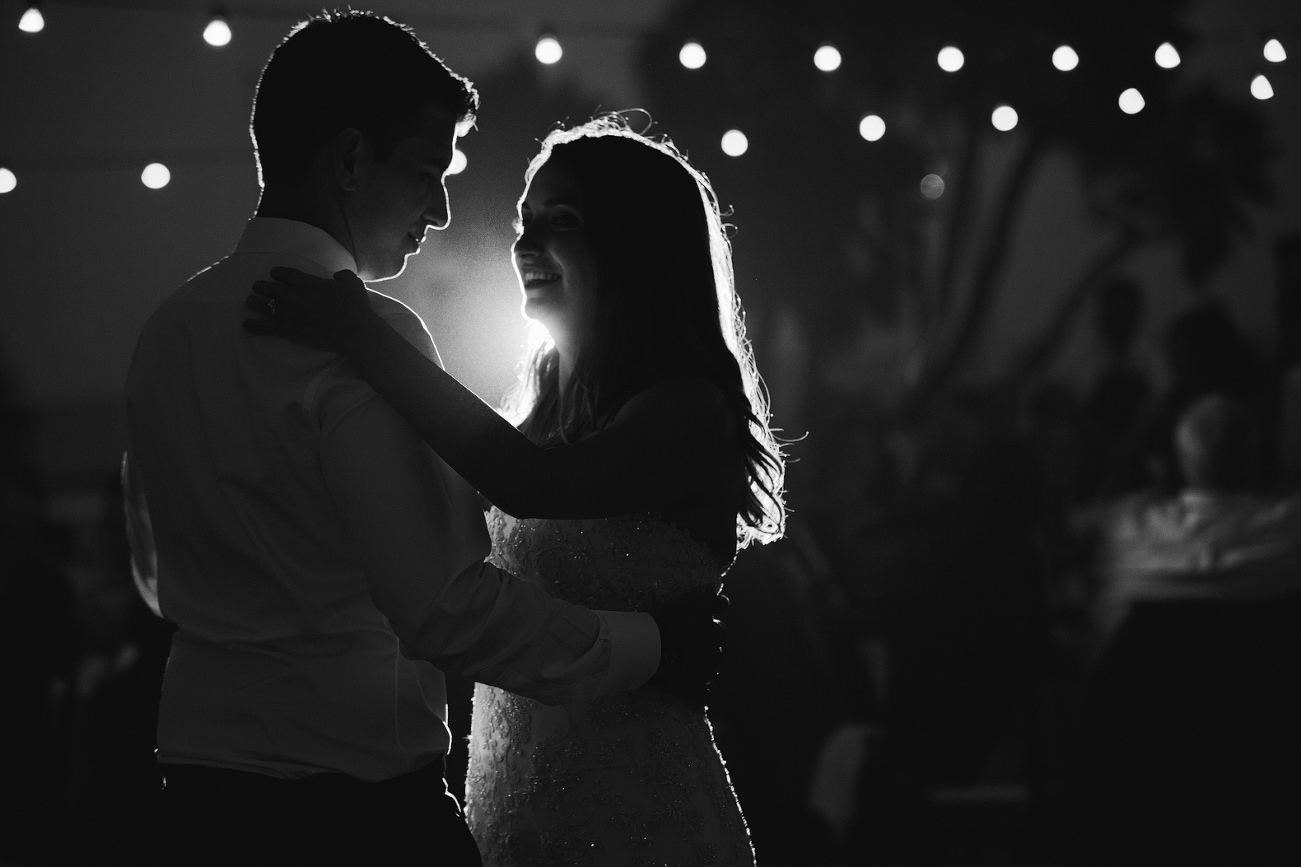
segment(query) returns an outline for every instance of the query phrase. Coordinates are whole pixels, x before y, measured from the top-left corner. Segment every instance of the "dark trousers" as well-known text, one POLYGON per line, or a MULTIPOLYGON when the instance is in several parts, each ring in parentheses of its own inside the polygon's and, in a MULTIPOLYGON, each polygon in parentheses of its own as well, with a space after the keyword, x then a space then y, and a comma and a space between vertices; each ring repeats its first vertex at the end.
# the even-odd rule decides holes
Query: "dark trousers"
POLYGON ((371 784, 340 774, 322 774, 299 780, 282 780, 260 774, 188 765, 161 765, 163 784, 159 832, 163 842, 161 861, 190 864, 274 865, 323 863, 418 864, 433 867, 481 867, 482 862, 456 799, 447 791, 444 761, 440 760, 420 770, 389 780, 371 784))

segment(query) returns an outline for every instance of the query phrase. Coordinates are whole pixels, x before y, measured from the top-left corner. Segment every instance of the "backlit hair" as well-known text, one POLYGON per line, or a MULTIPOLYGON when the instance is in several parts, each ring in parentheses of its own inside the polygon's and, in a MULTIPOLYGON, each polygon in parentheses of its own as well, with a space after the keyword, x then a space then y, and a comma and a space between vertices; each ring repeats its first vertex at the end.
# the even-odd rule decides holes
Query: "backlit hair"
POLYGON ((744 327, 744 314, 735 290, 730 247, 713 187, 667 139, 653 139, 632 130, 622 116, 608 113, 578 126, 549 133, 525 174, 527 183, 552 159, 573 170, 581 187, 585 236, 598 268, 594 333, 579 343, 583 347, 565 389, 560 388, 556 347, 545 343, 527 362, 518 388, 508 397, 507 408, 524 433, 541 445, 572 442, 610 423, 626 401, 658 382, 673 376, 694 375, 710 380, 724 394, 737 419, 750 487, 737 520, 738 544, 765 543, 780 537, 784 528, 784 455, 770 427, 769 404, 744 327))
POLYGON ((297 25, 272 53, 260 77, 255 95, 251 129, 262 187, 296 183, 305 178, 318 154, 343 128, 355 128, 362 133, 380 162, 387 162, 399 140, 417 131, 423 107, 431 104, 451 114, 462 128, 472 125, 479 97, 469 81, 450 70, 408 27, 373 13, 349 10, 322 13, 297 25))

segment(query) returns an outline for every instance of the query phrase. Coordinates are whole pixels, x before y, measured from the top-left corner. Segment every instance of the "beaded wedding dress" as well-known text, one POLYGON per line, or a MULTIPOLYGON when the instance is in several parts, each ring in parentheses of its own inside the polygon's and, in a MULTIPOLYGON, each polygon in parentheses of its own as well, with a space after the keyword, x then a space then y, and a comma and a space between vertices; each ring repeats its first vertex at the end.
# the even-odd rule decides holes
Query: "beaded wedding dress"
MULTIPOLYGON (((466 789, 466 816, 488 867, 537 867, 541 865, 753 865, 754 858, 746 826, 705 715, 652 686, 619 695, 553 707, 481 684, 476 687, 466 789)), ((489 516, 494 564, 542 588, 555 597, 596 609, 645 610, 695 588, 719 588, 722 570, 707 547, 675 527, 645 516, 592 520, 517 520, 494 509, 489 516)))

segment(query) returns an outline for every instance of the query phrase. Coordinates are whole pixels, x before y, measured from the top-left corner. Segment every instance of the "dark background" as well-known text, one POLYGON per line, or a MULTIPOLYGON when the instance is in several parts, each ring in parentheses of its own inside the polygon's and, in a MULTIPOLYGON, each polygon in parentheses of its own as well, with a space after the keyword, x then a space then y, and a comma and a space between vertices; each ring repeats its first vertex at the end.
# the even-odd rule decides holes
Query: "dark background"
MULTIPOLYGON (((1244 377, 1267 422, 1276 411, 1279 376, 1297 357, 1301 12, 1286 0, 1050 4, 927 0, 896 9, 830 2, 403 2, 370 4, 408 24, 484 94, 478 129, 462 141, 469 168, 450 180, 454 220, 384 289, 423 315, 450 369, 490 403, 499 400, 530 337, 507 256, 524 165, 551 124, 609 109, 644 108, 712 180, 733 224, 737 282, 778 423, 790 439, 791 538, 742 555, 729 578, 731 640, 712 715, 763 864, 873 856, 881 863, 1040 863, 1080 849, 1052 812, 1072 788, 1074 697, 1089 668, 1092 551, 1087 516, 1128 491, 1171 482, 1161 439, 1177 377, 1163 348, 1171 321, 1190 311, 1218 310, 1253 359, 1244 377), (545 68, 531 54, 544 29, 561 38, 565 58, 545 68), (676 54, 685 38, 699 39, 710 55, 702 70, 685 71, 676 54), (1138 306, 1099 304, 1109 282, 1131 280, 1138 306), (1148 107, 1132 118, 1116 109, 1116 94, 1132 85, 1144 92, 1148 107), (823 74, 810 58, 824 40, 841 48, 843 67, 823 74), (1079 49, 1080 68, 1061 74, 1047 60, 1061 41, 1079 49), (945 74, 933 58, 947 42, 964 48, 965 68, 945 74), (1003 101, 1019 110, 1016 130, 995 132, 988 113, 1003 101), (888 122, 879 143, 857 136, 858 119, 872 111, 888 122), (732 127, 746 131, 751 149, 728 158, 717 142, 732 127), (1166 39, 1180 48, 1181 66, 1158 69, 1151 52, 1166 39), (1293 56, 1277 65, 1260 56, 1265 37, 1278 36, 1293 56), (1255 101, 1247 88, 1257 71, 1268 75, 1275 97, 1255 101), (918 188, 925 174, 943 179, 944 195, 928 200, 918 188), (1151 441, 1134 445, 1139 418, 1150 421, 1151 441)), ((5 658, 11 660, 7 750, 43 770, 6 834, 18 862, 145 845, 153 711, 168 636, 131 591, 114 477, 122 446, 117 403, 137 329, 162 296, 232 247, 258 195, 247 124, 255 81, 272 47, 310 6, 281 0, 227 4, 234 40, 218 50, 202 42, 206 3, 44 3, 45 31, 19 32, 20 4, 0 2, 0 164, 16 172, 18 188, 0 197, 0 406, 5 418, 5 658), (169 165, 171 184, 149 191, 138 175, 151 160, 169 165)), ((453 683, 453 722, 463 736, 469 685, 453 683)), ((1273 440, 1261 464, 1283 485, 1273 440)))

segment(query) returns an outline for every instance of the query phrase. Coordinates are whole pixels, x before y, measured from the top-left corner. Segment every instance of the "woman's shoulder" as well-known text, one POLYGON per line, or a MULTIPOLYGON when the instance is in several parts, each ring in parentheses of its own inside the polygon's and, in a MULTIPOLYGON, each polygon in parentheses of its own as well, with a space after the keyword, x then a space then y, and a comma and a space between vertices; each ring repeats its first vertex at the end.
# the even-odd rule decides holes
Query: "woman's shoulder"
POLYGON ((733 411, 720 387, 705 377, 691 374, 669 376, 651 383, 628 400, 619 414, 654 411, 667 412, 672 415, 704 419, 715 418, 724 419, 732 417, 733 411))

